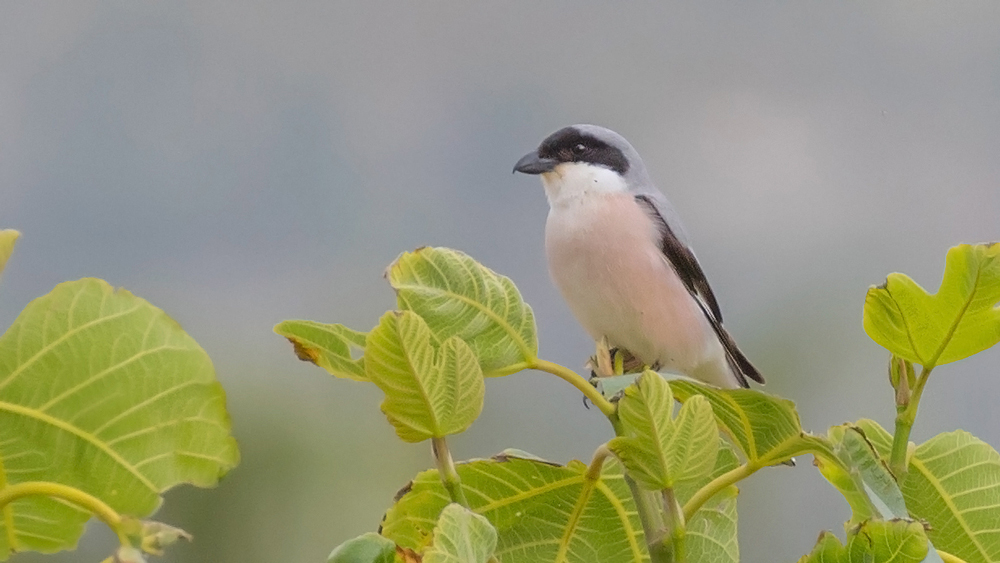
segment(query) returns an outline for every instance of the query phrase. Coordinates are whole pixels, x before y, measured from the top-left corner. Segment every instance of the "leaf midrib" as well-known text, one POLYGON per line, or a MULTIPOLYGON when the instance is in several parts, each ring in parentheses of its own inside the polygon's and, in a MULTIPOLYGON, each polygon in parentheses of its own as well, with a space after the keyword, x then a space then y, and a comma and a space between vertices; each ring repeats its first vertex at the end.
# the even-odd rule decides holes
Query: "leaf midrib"
POLYGON ((974 283, 969 295, 938 349, 931 360, 929 366, 924 366, 928 368, 933 368, 944 351, 946 349, 969 307, 979 289, 982 270, 981 264, 977 264, 977 268, 974 283))

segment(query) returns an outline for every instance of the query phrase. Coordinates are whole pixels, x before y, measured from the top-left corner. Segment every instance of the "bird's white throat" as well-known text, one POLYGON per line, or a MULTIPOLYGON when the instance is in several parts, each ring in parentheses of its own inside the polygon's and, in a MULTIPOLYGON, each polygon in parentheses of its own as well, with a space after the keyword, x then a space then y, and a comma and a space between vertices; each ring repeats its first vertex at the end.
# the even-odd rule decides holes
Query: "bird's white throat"
POLYGON ((566 162, 558 165, 552 171, 541 174, 541 178, 550 207, 558 207, 570 204, 593 195, 626 192, 628 188, 623 177, 616 171, 600 166, 582 162, 566 162))

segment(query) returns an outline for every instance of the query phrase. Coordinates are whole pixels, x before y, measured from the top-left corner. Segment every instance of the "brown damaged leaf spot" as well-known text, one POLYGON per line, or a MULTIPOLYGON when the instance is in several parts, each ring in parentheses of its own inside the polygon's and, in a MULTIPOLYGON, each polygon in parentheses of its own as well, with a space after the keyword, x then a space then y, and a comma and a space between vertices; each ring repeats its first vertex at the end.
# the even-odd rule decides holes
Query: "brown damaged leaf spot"
POLYGON ((317 349, 310 347, 293 337, 286 337, 293 346, 294 352, 298 358, 303 361, 307 361, 316 365, 320 357, 320 353, 317 349))
POLYGON ((395 551, 403 563, 419 563, 422 561, 422 557, 412 550, 408 548, 404 548, 397 546, 395 551))

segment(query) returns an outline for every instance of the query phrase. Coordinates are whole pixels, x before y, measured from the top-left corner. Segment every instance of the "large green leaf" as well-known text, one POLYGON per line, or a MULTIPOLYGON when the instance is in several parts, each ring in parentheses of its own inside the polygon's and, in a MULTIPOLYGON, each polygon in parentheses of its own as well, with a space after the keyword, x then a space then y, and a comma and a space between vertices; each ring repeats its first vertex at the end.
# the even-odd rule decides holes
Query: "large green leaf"
POLYGON ((829 444, 824 438, 807 434, 802 429, 794 403, 756 390, 746 389, 720 389, 678 379, 669 382, 674 394, 682 403, 697 395, 705 397, 710 404, 719 426, 742 452, 751 467, 756 468, 783 463, 798 455, 809 453, 833 457, 833 453, 829 444))
POLYGON ((14 246, 17 239, 20 235, 19 231, 8 229, 4 230, 0 230, 0 273, 1 275, 5 267, 6 263, 13 251, 14 246))
MULTIPOLYGON (((591 563, 642 562, 648 560, 640 522, 620 465, 614 461, 606 462, 599 480, 587 480, 585 465, 576 460, 563 467, 519 453, 509 452, 490 460, 477 460, 458 464, 457 469, 472 510, 488 519, 498 532, 497 557, 505 563, 591 563)), ((402 546, 417 550, 428 543, 437 515, 451 501, 434 469, 419 474, 401 493, 383 521, 382 533, 402 546)), ((736 563, 738 559, 736 501, 736 487, 729 487, 705 503, 687 524, 687 549, 692 561, 711 561, 715 563, 736 563)), ((681 503, 713 478, 738 466, 737 457, 727 446, 719 450, 714 471, 695 482, 681 483, 676 490, 681 503)))
MULTIPOLYGON (((913 517, 925 520, 931 525, 928 535, 938 549, 951 553, 969 562, 1000 562, 1000 454, 989 445, 965 431, 959 430, 938 435, 915 448, 909 460, 909 468, 901 487, 909 512, 913 517)), ((891 451, 892 436, 873 421, 865 420, 857 422, 884 456, 891 451)))
MULTIPOLYGON (((479 460, 458 464, 457 469, 472 510, 488 519, 499 533, 496 556, 505 563, 577 562, 582 563, 648 562, 640 523, 628 488, 617 463, 609 460, 599 480, 587 480, 585 464, 575 461, 566 466, 505 454, 491 460, 479 460)), ((437 516, 451 500, 434 469, 419 474, 398 497, 398 502, 386 513, 381 532, 400 546, 418 550, 429 542, 437 516)))
POLYGON ((903 520, 884 521, 872 519, 849 531, 846 545, 842 544, 833 534, 824 531, 810 554, 801 558, 798 563, 920 563, 928 555, 928 543, 923 528, 919 523, 903 520))
MULTIPOLYGON (((231 436, 223 389, 215 380, 210 358, 182 329, 161 310, 124 290, 115 290, 102 280, 85 279, 58 285, 52 292, 31 302, 0 339, 0 487, 31 481, 48 481, 74 487, 100 499, 119 512, 140 518, 151 514, 161 502, 160 493, 181 482, 210 487, 239 460, 236 444, 231 436)), ((54 551, 72 547, 90 515, 70 505, 44 497, 28 497, 9 503, 0 516, 0 560, 14 550, 54 551)))
POLYGON ((485 267, 464 253, 446 248, 423 247, 411 253, 404 253, 388 268, 387 278, 397 293, 399 308, 414 311, 424 318, 437 338, 442 341, 452 336, 458 336, 473 349, 486 376, 506 375, 511 368, 536 359, 538 347, 535 322, 531 308, 525 303, 513 282, 485 267))
POLYGON ((962 359, 1000 343, 1000 252, 1000 243, 971 245, 959 245, 949 250, 942 282, 938 292, 932 295, 905 274, 891 273, 883 286, 869 288, 864 307, 864 329, 873 340, 898 356, 929 368, 962 359))
POLYGON ((715 465, 719 436, 709 403, 702 396, 694 396, 684 403, 676 419, 673 418, 674 400, 669 385, 657 372, 646 370, 634 385, 627 387, 618 402, 618 415, 627 435, 615 438, 608 443, 609 448, 620 458, 632 477, 644 488, 656 490, 674 487, 677 482, 698 479, 710 473, 715 465))
POLYGON ((487 519, 457 504, 452 503, 443 509, 434 530, 433 543, 423 554, 423 563, 486 563, 492 555, 497 543, 497 533, 487 519))
POLYGON ((395 428, 400 438, 411 443, 462 432, 472 424, 482 410, 485 388, 482 373, 473 351, 460 338, 453 336, 443 341, 440 347, 435 347, 429 327, 419 315, 410 311, 385 313, 378 326, 367 336, 365 369, 368 378, 387 395, 381 408, 395 428))
POLYGON ((364 350, 367 335, 338 324, 328 324, 304 320, 285 320, 274 327, 274 332, 287 338, 292 344, 299 359, 311 362, 324 369, 334 376, 367 382, 363 357, 355 358, 352 352, 360 352, 364 350))

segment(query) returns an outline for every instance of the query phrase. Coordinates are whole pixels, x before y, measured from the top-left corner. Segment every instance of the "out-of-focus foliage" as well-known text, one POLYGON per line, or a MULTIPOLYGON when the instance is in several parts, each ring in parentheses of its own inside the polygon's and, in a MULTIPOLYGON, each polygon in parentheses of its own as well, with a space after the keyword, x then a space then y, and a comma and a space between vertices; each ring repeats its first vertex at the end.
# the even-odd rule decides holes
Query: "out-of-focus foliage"
MULTIPOLYGON (((238 451, 231 432, 223 389, 215 379, 215 372, 207 353, 163 311, 140 298, 95 278, 59 284, 52 292, 31 302, 0 338, 0 561, 16 551, 52 552, 73 547, 86 521, 96 513, 124 537, 134 535, 149 552, 156 552, 185 534, 165 525, 133 524, 126 517, 146 517, 156 510, 165 491, 184 482, 208 488, 238 463, 238 451)), ((0 250, 6 259, 9 248, 0 250)))

